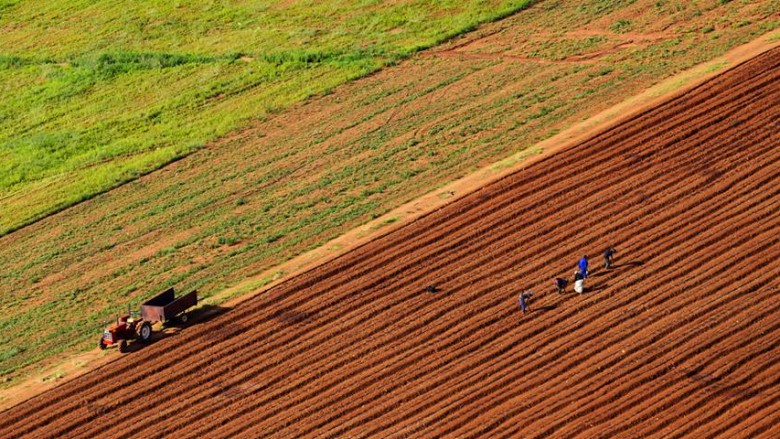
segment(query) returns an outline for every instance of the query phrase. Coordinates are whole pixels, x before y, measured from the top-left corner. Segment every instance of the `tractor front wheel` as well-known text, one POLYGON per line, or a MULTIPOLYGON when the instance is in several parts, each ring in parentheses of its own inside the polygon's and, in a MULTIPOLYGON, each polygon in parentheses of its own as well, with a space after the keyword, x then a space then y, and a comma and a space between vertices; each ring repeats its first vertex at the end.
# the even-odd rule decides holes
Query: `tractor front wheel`
POLYGON ((118 345, 118 351, 121 353, 125 353, 127 350, 127 344, 126 340, 121 340, 118 345))
POLYGON ((150 339, 152 331, 151 324, 147 322, 144 322, 141 326, 139 332, 139 336, 141 340, 141 341, 146 342, 150 339))
POLYGON ((99 346, 100 350, 104 350, 108 347, 107 346, 105 343, 103 338, 101 336, 101 339, 99 341, 98 348, 99 346))

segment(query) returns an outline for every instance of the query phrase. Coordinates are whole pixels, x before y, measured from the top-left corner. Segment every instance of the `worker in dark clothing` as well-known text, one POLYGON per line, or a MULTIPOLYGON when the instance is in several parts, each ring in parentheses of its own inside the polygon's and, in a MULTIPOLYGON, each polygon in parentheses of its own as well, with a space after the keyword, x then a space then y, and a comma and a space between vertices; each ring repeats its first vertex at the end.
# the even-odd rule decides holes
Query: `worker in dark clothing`
POLYGON ((588 256, 584 255, 580 260, 578 264, 578 267, 584 279, 587 279, 588 275, 588 256))
POLYGON ((555 278, 556 287, 559 294, 563 294, 566 286, 567 286, 568 282, 568 280, 563 278, 555 278))
POLYGON ((533 295, 533 293, 529 291, 525 291, 519 295, 519 302, 520 308, 524 316, 527 310, 530 312, 529 304, 529 300, 533 295))
POLYGON ((614 254, 618 253, 617 252, 614 248, 610 246, 605 251, 603 255, 604 259, 604 263, 605 269, 609 270, 611 268, 614 254))

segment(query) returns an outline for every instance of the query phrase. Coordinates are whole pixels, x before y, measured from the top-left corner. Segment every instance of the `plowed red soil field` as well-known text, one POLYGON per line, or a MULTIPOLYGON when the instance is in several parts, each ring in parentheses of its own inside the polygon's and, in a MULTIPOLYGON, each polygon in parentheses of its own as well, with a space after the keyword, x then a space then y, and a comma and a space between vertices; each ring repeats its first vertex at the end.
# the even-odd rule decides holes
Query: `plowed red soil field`
POLYGON ((575 147, 549 157, 352 252, 250 300, 210 321, 184 330, 0 414, 0 437, 460 437, 665 437, 776 437, 780 436, 780 289, 780 50, 773 50, 575 147), (600 252, 610 243, 619 250, 614 270, 594 269, 586 294, 553 292, 552 277, 570 275, 578 258, 586 252, 598 267, 600 252), (516 295, 525 288, 536 292, 530 314, 520 315, 516 295), (432 294, 422 289, 432 283, 440 290, 432 294))

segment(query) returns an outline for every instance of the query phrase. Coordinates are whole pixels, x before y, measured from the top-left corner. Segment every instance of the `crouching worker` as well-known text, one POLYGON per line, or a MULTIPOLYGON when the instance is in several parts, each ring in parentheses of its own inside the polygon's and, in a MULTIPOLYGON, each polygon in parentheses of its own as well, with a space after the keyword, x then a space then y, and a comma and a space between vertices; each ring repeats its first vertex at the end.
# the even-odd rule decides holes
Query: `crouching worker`
POLYGON ((584 284, 585 278, 582 273, 578 270, 579 271, 575 271, 574 278, 574 289, 576 293, 582 294, 584 291, 584 284))
POLYGON ((558 294, 563 294, 568 283, 568 280, 563 278, 555 278, 555 282, 558 294))
POLYGON ((519 302, 520 308, 524 316, 527 310, 530 312, 529 302, 529 300, 533 295, 533 293, 529 291, 525 291, 519 295, 519 302))
POLYGON ((604 263, 605 269, 609 270, 611 268, 613 261, 613 259, 614 255, 618 252, 611 246, 605 250, 605 251, 603 255, 604 259, 604 263))

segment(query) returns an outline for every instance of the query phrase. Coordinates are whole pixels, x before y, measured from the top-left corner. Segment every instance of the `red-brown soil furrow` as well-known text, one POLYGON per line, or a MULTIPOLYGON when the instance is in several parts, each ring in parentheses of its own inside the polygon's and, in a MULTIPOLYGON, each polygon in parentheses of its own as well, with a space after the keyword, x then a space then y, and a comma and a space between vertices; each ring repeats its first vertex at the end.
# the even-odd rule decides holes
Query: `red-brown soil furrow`
MULTIPOLYGON (((449 399, 461 398, 473 400, 467 396, 483 393, 500 392, 513 382, 523 382, 524 393, 530 393, 537 397, 537 391, 542 390, 549 394, 546 398, 554 397, 556 393, 554 389, 550 389, 547 385, 543 384, 537 385, 533 383, 527 383, 528 379, 521 374, 517 376, 502 378, 503 382, 499 383, 497 382, 494 390, 483 389, 477 385, 477 389, 470 389, 460 396, 454 395, 449 399)), ((498 371, 505 370, 509 366, 496 361, 493 365, 498 371)), ((491 377, 491 381, 496 382, 493 370, 486 370, 483 375, 491 377)), ((551 369, 548 373, 555 374, 560 371, 556 369, 551 369)), ((523 403, 531 404, 530 400, 523 399, 523 403)), ((543 418, 544 414, 539 414, 537 418, 543 418)), ((575 382, 580 383, 581 381, 575 377, 575 382)), ((420 431, 421 434, 425 434, 425 431, 420 431)), ((492 436, 496 431, 491 431, 492 436)), ((605 369, 609 366, 603 366, 605 369)))
MULTIPOLYGON (((652 380, 641 383, 641 386, 623 385, 616 389, 609 392, 604 397, 609 399, 601 403, 621 400, 621 404, 615 404, 615 408, 612 413, 619 411, 621 407, 629 413, 631 409, 640 405, 648 416, 655 416, 659 413, 664 413, 665 408, 654 405, 664 401, 655 402, 653 398, 648 398, 647 392, 644 388, 649 382, 662 385, 652 387, 660 393, 668 389, 678 391, 690 384, 690 387, 698 387, 694 384, 688 383, 685 376, 673 371, 676 365, 688 362, 699 364, 708 359, 722 361, 730 361, 725 355, 712 358, 695 351, 693 357, 672 358, 667 360, 669 364, 660 365, 655 370, 650 369, 652 380)), ((608 432, 605 437, 613 437, 622 430, 611 430, 606 427, 600 426, 600 422, 614 422, 616 418, 600 414, 598 419, 589 418, 588 426, 590 430, 581 430, 579 437, 593 437, 598 432, 608 432)), ((650 420, 645 417, 638 420, 625 420, 626 427, 639 429, 643 426, 651 425, 650 420)), ((723 343, 719 338, 717 343, 703 344, 703 348, 717 351, 718 349, 723 350, 723 343)), ((751 284, 749 292, 755 292, 769 279, 760 279, 751 284)), ((748 343, 740 343, 738 338, 736 343, 725 347, 744 348, 748 343)), ((710 311, 716 313, 728 306, 727 302, 710 311)), ((563 434, 575 434, 567 431, 562 431, 563 434)), ((754 343, 757 339, 751 339, 747 341, 754 343)), ((720 324, 727 324, 731 321, 725 321, 720 324)), ((653 426, 653 431, 657 430, 657 426, 653 426)))
POLYGON ((525 383, 527 380, 524 381, 524 382, 525 384, 524 388, 525 387, 529 384, 527 383, 525 383))
MULTIPOLYGON (((776 278, 778 238, 778 117, 780 51, 774 50, 562 153, 545 159, 301 276, 284 283, 222 315, 141 350, 0 414, 0 437, 115 437, 129 434, 194 437, 261 436, 283 437, 494 436, 651 435, 663 432, 721 434, 776 406, 777 311, 770 293, 757 289, 776 278), (583 296, 547 294, 553 274, 567 273, 582 251, 597 252, 608 244, 617 244, 623 265, 610 272, 593 271, 592 292, 583 296), (707 389, 668 363, 726 379, 731 387, 707 389), (539 291, 533 313, 520 318, 515 300, 520 287, 539 291), (718 320, 726 301, 712 299, 725 292, 745 295, 745 309, 718 320), (733 388, 753 391, 747 400, 729 399, 733 388), (428 283, 440 286, 440 293, 421 292, 428 283), (653 418, 659 411, 666 413, 667 425, 653 418), (711 393, 724 397, 709 401, 711 393)), ((764 423, 758 434, 773 432, 777 426, 764 423)))
POLYGON ((321 345, 320 348, 321 349, 322 349, 321 345))
MULTIPOLYGON (((776 401, 777 395, 776 389, 777 385, 776 380, 777 375, 780 370, 780 358, 776 354, 776 350, 780 348, 780 340, 767 340, 766 342, 762 339, 761 351, 746 357, 739 357, 735 355, 736 366, 729 367, 725 373, 728 377, 727 384, 710 390, 707 385, 700 385, 695 388, 689 389, 677 397, 685 399, 694 394, 702 394, 707 395, 707 403, 713 405, 713 410, 699 410, 699 413, 692 412, 687 416, 696 416, 692 422, 685 422, 683 427, 667 437, 679 438, 684 437, 715 437, 716 433, 708 432, 709 429, 719 430, 724 423, 716 421, 728 410, 749 401, 753 401, 760 395, 764 396, 764 401, 776 401)), ((744 415, 735 415, 733 420, 739 422, 743 420, 744 415)), ((743 406, 741 411, 746 410, 743 406)))
MULTIPOLYGON (((765 343, 761 357, 755 356, 748 357, 750 364, 742 364, 743 368, 739 371, 747 376, 734 382, 741 375, 729 370, 728 384, 713 391, 711 396, 718 401, 723 401, 722 406, 712 411, 699 407, 692 414, 703 421, 693 423, 696 428, 686 426, 682 431, 676 433, 673 437, 691 437, 691 435, 703 435, 707 437, 714 437, 719 436, 730 426, 736 424, 750 424, 752 405, 758 405, 757 409, 773 403, 777 403, 780 398, 780 394, 777 390, 777 377, 780 372, 780 361, 775 353, 780 346, 780 341, 770 345, 765 343)), ((777 425, 778 419, 770 416, 773 424, 777 425)), ((756 437, 755 433, 744 437, 756 437)), ((744 361, 741 356, 739 360, 744 361)))
POLYGON ((776 435, 776 431, 780 422, 776 415, 780 409, 780 392, 777 392, 775 384, 774 393, 770 399, 759 404, 759 410, 754 413, 751 417, 743 419, 730 419, 724 423, 730 428, 730 430, 724 429, 718 432, 716 437, 728 438, 735 437, 746 437, 758 439, 773 439, 776 435))
MULTIPOLYGON (((524 382, 529 380, 526 380, 528 379, 524 380, 524 382)), ((568 356, 568 353, 567 354, 568 356)))
MULTIPOLYGON (((747 310, 742 310, 735 316, 730 316, 731 321, 740 317, 748 322, 740 325, 740 330, 749 329, 757 323, 757 319, 752 316, 750 311, 760 310, 762 317, 769 316, 771 312, 776 312, 776 308, 767 309, 766 306, 760 309, 757 305, 747 310)), ((730 340, 739 339, 738 334, 729 333, 724 337, 719 333, 717 329, 709 328, 706 333, 702 334, 695 333, 689 340, 684 339, 680 344, 684 342, 697 343, 700 339, 708 337, 718 338, 717 344, 722 344, 730 340)), ((664 376, 662 376, 657 380, 667 382, 670 378, 668 376, 674 373, 679 373, 679 364, 676 358, 663 360, 665 368, 671 370, 664 376)), ((493 431, 496 437, 511 437, 517 433, 514 424, 506 424, 507 429, 502 431, 493 431)), ((604 436, 605 437, 616 437, 603 434, 603 430, 598 430, 584 433, 582 437, 604 436)), ((643 363, 636 362, 633 366, 636 369, 642 369, 646 367, 643 363)), ((709 339, 709 343, 703 343, 701 349, 707 348, 713 346, 712 339, 709 339)), ((765 305, 772 301, 771 297, 767 298, 765 296, 763 304, 765 305)), ((690 357, 696 353, 687 353, 685 358, 689 361, 690 357)), ((535 415, 534 420, 543 422, 544 417, 536 417, 535 415)), ((592 394, 600 394, 600 389, 594 389, 592 394)), ((537 436, 541 436, 539 430, 533 431, 537 436)), ((567 435, 559 431, 556 435, 567 435)), ((662 356, 665 352, 654 353, 662 356)), ((532 426, 524 425, 529 429, 533 429, 532 426)), ((664 351, 669 352, 670 348, 665 348, 664 351)), ((617 383, 622 383, 618 380, 612 380, 617 383)), ((677 349, 680 345, 676 345, 673 349, 677 349)), ((623 384, 624 388, 631 384, 623 384)), ((654 361, 662 361, 662 359, 655 359, 654 361)), ((577 404, 575 401, 570 404, 577 404)))
MULTIPOLYGON (((709 392, 704 394, 704 399, 693 389, 683 393, 685 411, 672 417, 669 421, 664 420, 664 424, 683 424, 670 437, 688 437, 696 431, 696 435, 702 434, 705 426, 715 429, 723 428, 723 422, 714 422, 735 406, 755 401, 757 396, 774 388, 777 375, 776 369, 780 368, 780 358, 775 354, 780 345, 780 341, 770 338, 778 328, 773 326, 771 334, 760 333, 752 336, 762 341, 757 351, 753 351, 746 355, 740 355, 718 368, 703 369, 698 374, 705 383, 698 387, 708 387, 709 392), (714 407, 703 407, 711 403, 714 407), (712 398, 718 401, 713 404, 712 398)), ((742 408, 741 413, 730 418, 735 421, 747 416, 746 409, 742 408)), ((706 437, 713 437, 714 433, 705 433, 706 437)), ((765 402, 773 400, 768 397, 765 402)))

